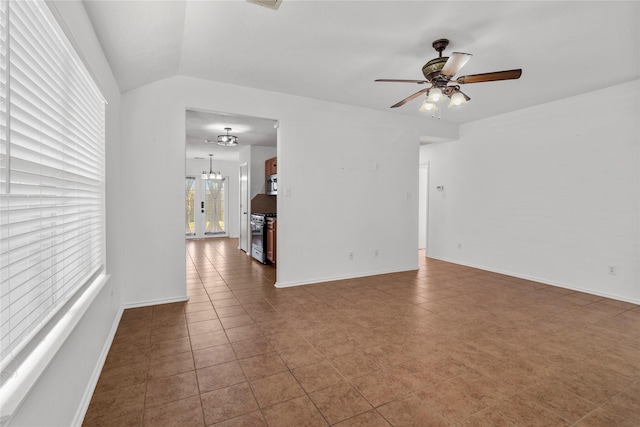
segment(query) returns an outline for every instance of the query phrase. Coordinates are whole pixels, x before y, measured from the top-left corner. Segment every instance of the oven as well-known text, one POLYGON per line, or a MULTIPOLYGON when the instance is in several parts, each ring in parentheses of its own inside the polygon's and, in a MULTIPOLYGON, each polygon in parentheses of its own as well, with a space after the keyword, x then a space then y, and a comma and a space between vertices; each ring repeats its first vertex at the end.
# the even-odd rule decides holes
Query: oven
POLYGON ((266 217, 274 217, 277 215, 273 213, 255 213, 251 215, 251 219, 250 223, 252 236, 251 241, 251 254, 253 258, 266 265, 267 259, 267 246, 266 248, 267 240, 266 236, 267 230, 266 217))

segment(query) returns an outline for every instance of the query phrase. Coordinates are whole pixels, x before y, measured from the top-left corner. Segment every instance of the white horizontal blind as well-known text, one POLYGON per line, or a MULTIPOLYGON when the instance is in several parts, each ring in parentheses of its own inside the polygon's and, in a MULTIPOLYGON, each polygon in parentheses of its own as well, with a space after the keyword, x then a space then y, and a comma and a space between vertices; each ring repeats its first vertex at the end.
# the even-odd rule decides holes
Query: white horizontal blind
POLYGON ((4 13, 8 13, 8 36, 6 25, 2 29, 7 61, 2 84, 3 127, 2 142, 2 184, 0 225, 1 343, 1 364, 3 368, 77 291, 103 268, 104 260, 104 127, 105 101, 44 2, 2 0, 4 13))

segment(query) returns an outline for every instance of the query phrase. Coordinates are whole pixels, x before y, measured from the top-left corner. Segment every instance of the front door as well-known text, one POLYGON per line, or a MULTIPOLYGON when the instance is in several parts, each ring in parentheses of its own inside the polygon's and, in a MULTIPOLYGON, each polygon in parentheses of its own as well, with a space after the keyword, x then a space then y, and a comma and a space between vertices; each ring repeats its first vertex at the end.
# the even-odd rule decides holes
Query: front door
POLYGON ((185 182, 186 196, 185 200, 186 222, 186 238, 197 238, 223 236, 228 236, 226 216, 228 211, 227 192, 227 179, 203 179, 200 177, 187 177, 185 182))

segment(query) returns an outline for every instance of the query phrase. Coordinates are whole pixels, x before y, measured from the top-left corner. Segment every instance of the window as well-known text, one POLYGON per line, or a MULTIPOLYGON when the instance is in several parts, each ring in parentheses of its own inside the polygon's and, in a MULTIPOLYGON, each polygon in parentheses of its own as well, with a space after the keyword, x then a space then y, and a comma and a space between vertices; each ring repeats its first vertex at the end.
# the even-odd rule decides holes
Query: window
POLYGON ((82 288, 104 269, 104 162, 105 101, 45 3, 40 1, 14 1, 0 0, 0 90, 2 95, 0 113, 0 230, 1 366, 3 370, 39 330, 82 288))

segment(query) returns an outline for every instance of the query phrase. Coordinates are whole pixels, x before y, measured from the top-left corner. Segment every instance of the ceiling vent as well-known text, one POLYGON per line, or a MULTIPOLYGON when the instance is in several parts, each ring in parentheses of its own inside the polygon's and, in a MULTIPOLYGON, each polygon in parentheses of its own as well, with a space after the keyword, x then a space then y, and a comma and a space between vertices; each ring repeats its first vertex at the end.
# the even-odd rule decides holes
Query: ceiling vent
POLYGON ((282 2, 282 0, 246 0, 247 2, 252 3, 266 7, 275 10, 277 10, 282 2))

